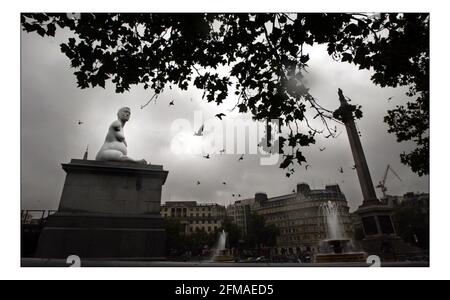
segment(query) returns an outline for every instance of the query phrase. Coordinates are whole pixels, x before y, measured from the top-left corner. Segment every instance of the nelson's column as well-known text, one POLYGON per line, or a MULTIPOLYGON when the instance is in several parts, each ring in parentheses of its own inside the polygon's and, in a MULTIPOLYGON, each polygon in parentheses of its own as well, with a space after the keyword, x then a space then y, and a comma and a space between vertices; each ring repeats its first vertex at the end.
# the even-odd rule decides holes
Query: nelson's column
POLYGON ((375 254, 385 259, 394 259, 399 255, 417 254, 420 250, 405 243, 396 233, 392 215, 392 209, 378 200, 375 191, 360 139, 355 123, 353 114, 354 106, 348 103, 340 88, 338 91, 340 106, 333 114, 333 117, 343 122, 345 125, 359 181, 363 196, 363 202, 356 212, 361 219, 364 235, 362 246, 367 253, 371 254, 375 254))

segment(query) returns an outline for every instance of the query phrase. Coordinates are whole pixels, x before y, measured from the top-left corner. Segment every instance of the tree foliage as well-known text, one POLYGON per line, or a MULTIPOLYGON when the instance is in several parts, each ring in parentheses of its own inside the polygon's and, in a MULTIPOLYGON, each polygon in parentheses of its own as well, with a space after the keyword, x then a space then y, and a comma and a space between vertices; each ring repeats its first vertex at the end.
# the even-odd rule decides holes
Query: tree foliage
POLYGON ((394 213, 398 233, 404 240, 412 245, 420 246, 423 249, 429 249, 429 235, 430 231, 429 222, 429 209, 424 210, 419 207, 413 206, 406 202, 395 208, 394 213))
POLYGON ((259 215, 255 213, 250 213, 249 220, 247 236, 247 243, 249 247, 269 246, 270 247, 276 245, 276 240, 279 235, 279 228, 272 224, 266 224, 263 216, 259 215))
POLYGON ((128 90, 132 85, 141 84, 159 94, 167 88, 178 87, 185 91, 192 81, 194 86, 204 91, 203 97, 209 102, 222 103, 232 92, 240 97, 235 107, 242 113, 250 112, 255 120, 279 120, 286 130, 279 146, 284 159, 280 166, 288 170, 287 175, 292 173, 295 160, 300 164, 306 162, 301 149, 314 143, 316 134, 323 134, 331 138, 335 133, 326 122, 333 119, 332 112, 322 107, 310 93, 303 80, 310 56, 304 51, 304 45, 326 44, 328 52, 335 60, 355 64, 361 69, 368 69, 373 72, 372 81, 381 86, 394 86, 406 85, 410 87, 408 96, 415 97, 413 101, 388 112, 385 121, 389 126, 389 132, 397 134, 398 142, 412 140, 418 145, 414 152, 402 154, 401 159, 420 175, 428 173, 428 135, 429 91, 428 14, 289 14, 279 13, 257 14, 90 14, 86 13, 75 16, 66 14, 21 14, 22 28, 28 32, 36 32, 42 36, 54 36, 57 26, 72 31, 75 36, 61 45, 61 51, 70 59, 79 88, 104 87, 107 80, 111 80, 118 94, 128 90), (323 128, 313 128, 310 124, 311 118, 319 118, 323 123, 323 128), (290 148, 290 153, 284 153, 284 146, 290 148), (306 111, 313 112, 313 117, 308 117, 306 111), (222 70, 227 70, 225 77, 222 70))

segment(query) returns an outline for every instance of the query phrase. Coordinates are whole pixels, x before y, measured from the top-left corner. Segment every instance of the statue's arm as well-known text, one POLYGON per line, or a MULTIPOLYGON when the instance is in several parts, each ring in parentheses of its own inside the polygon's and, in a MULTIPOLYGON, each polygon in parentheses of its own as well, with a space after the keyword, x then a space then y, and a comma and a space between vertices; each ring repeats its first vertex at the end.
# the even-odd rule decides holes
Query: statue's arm
POLYGON ((114 131, 114 135, 118 141, 123 142, 124 142, 125 138, 125 137, 123 133, 121 125, 119 121, 114 121, 111 125, 114 131))

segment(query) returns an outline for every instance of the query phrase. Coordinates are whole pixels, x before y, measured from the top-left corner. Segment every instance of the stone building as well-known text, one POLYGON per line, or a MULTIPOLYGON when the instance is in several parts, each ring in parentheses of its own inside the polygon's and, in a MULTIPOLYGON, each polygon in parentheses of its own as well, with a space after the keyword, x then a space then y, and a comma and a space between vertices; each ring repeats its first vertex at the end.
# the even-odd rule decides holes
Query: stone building
POLYGON ((242 235, 246 236, 248 232, 249 220, 250 213, 254 210, 255 198, 251 198, 249 199, 237 200, 232 204, 227 207, 227 215, 233 223, 237 225, 240 230, 242 235))
POLYGON ((254 211, 263 216, 267 224, 273 224, 280 229, 280 234, 277 240, 277 246, 274 250, 275 254, 292 254, 307 250, 314 252, 318 252, 319 242, 327 238, 326 223, 324 218, 320 210, 321 205, 329 201, 335 202, 338 206, 341 221, 346 237, 353 238, 353 226, 346 199, 338 185, 328 185, 323 189, 319 189, 311 190, 308 184, 303 183, 297 185, 296 193, 270 198, 264 193, 256 193, 255 198, 254 211))
POLYGON ((183 231, 187 236, 198 231, 204 231, 208 233, 211 233, 221 228, 223 222, 226 217, 226 211, 225 207, 214 203, 201 204, 194 201, 170 201, 161 205, 161 213, 162 217, 176 219, 182 224, 184 229, 183 231))

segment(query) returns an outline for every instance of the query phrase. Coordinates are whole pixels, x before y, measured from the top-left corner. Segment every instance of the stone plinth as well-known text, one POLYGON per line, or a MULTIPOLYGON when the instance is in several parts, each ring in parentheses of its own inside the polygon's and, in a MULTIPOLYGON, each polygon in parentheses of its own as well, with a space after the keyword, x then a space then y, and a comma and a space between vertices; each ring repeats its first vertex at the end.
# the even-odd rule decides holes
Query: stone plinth
POLYGON ((62 164, 63 168, 67 173, 59 208, 59 212, 77 212, 111 214, 127 215, 132 214, 160 214, 161 192, 162 186, 165 182, 168 172, 163 170, 162 166, 156 165, 140 165, 133 163, 80 160, 73 159, 69 164, 62 164))
POLYGON ((61 198, 58 212, 48 218, 46 225, 41 234, 37 252, 37 257, 54 258, 64 258, 70 255, 77 255, 83 258, 123 259, 162 259, 165 255, 165 232, 162 218, 160 214, 161 192, 162 186, 165 182, 168 172, 163 170, 162 166, 154 165, 140 165, 132 163, 83 160, 73 159, 70 163, 61 165, 67 174, 61 198))

